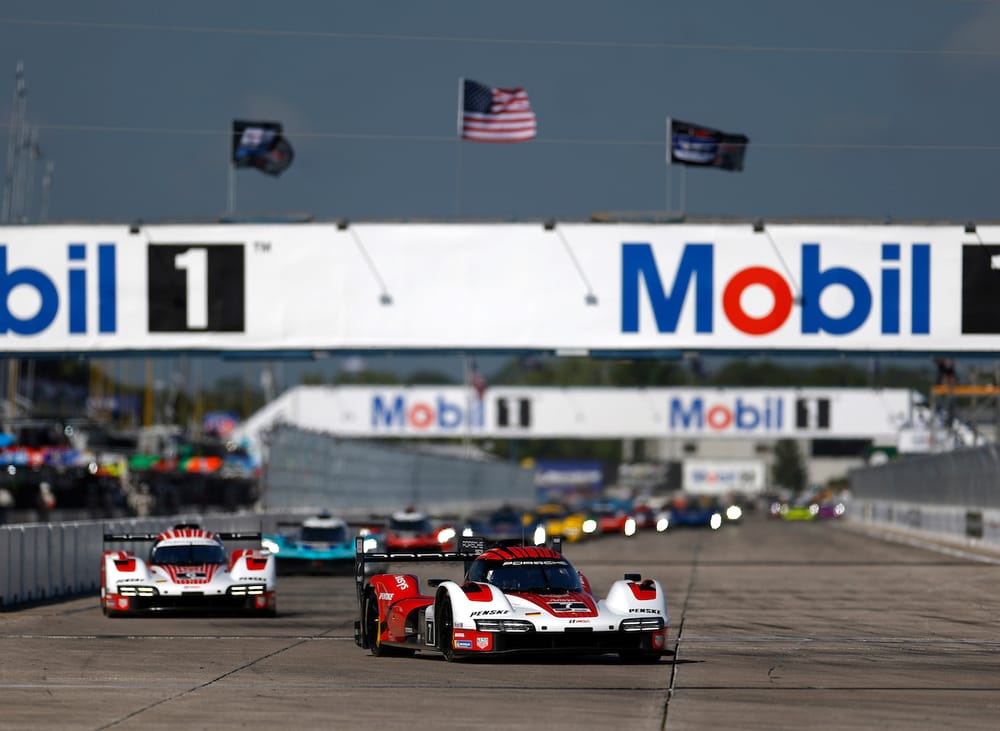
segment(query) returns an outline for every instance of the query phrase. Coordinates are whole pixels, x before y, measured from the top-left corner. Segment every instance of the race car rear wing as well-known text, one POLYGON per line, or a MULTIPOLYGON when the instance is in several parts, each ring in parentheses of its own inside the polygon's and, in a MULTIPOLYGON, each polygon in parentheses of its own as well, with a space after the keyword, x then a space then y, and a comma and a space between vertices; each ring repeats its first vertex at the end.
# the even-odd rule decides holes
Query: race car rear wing
POLYGON ((485 538, 480 537, 469 537, 463 536, 459 538, 458 550, 453 552, 435 551, 384 553, 366 552, 364 548, 365 538, 359 535, 355 540, 355 578, 359 603, 363 595, 367 564, 378 563, 444 562, 464 562, 466 572, 472 561, 486 550, 485 538))
MULTIPOLYGON (((485 537, 480 536, 459 536, 458 550, 453 552, 428 551, 414 552, 384 553, 366 552, 364 548, 365 538, 360 536, 355 539, 355 579, 359 604, 363 596, 367 565, 375 563, 453 562, 463 562, 466 573, 472 562, 487 549, 485 537)), ((551 546, 556 552, 562 553, 562 537, 553 537, 551 546)))
MULTIPOLYGON (((124 533, 120 534, 108 533, 103 534, 103 538, 104 542, 129 542, 152 541, 156 540, 162 533, 162 531, 157 533, 124 533)), ((212 533, 220 538, 220 540, 261 540, 262 536, 261 532, 216 532, 212 531, 212 533)))

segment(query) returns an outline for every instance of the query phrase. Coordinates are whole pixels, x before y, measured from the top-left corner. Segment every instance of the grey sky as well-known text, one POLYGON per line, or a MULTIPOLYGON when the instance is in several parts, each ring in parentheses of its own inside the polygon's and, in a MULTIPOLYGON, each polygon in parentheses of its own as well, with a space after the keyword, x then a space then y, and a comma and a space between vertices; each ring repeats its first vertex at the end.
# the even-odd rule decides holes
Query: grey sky
MULTIPOLYGON (((90 2, 9 0, 0 14, 0 121, 8 120, 15 64, 26 63, 29 120, 38 127, 43 154, 56 163, 49 220, 212 219, 226 209, 230 121, 235 117, 280 119, 298 155, 292 167, 278 180, 247 169, 237 174, 238 211, 305 211, 319 218, 584 217, 595 211, 652 211, 667 208, 663 123, 667 115, 750 135, 745 172, 686 170, 687 214, 753 217, 880 217, 958 220, 996 218, 1000 141, 996 133, 999 3, 986 0, 701 0, 697 3, 537 0, 496 5, 465 2, 90 2), (459 143, 456 138, 457 80, 461 75, 494 85, 526 87, 539 119, 538 139, 518 146, 459 143)), ((673 208, 679 207, 680 169, 675 171, 673 208)))
MULTIPOLYGON (((56 165, 47 213, 49 221, 213 220, 226 210, 231 119, 279 119, 296 151, 295 163, 280 179, 245 169, 236 174, 237 212, 306 212, 319 219, 584 218, 597 211, 662 211, 668 207, 663 141, 666 116, 746 134, 751 140, 743 173, 691 169, 674 168, 672 210, 685 189, 685 213, 695 216, 996 220, 1000 173, 1000 136, 997 132, 1000 2, 987 0, 732 0, 599 2, 595 0, 509 0, 501 5, 466 1, 294 2, 176 0, 172 3, 50 0, 7 0, 0 12, 0 123, 9 120, 15 65, 24 61, 28 88, 28 120, 37 127, 43 156, 56 165), (538 139, 516 146, 461 143, 456 138, 457 82, 462 75, 495 86, 524 86, 538 117, 538 139)), ((41 194, 32 193, 36 221, 41 194)))

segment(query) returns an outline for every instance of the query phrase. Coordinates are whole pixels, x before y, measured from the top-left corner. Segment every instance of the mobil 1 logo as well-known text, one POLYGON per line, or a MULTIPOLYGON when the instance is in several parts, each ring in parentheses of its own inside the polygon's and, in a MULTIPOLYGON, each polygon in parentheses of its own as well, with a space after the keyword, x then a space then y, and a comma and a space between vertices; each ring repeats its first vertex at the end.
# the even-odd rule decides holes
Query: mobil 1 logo
POLYGON ((148 281, 148 332, 186 332, 199 331, 222 332, 243 332, 245 328, 245 265, 243 244, 149 244, 147 253, 148 281))
POLYGON ((1000 290, 1000 245, 983 245, 966 245, 962 247, 962 313, 961 330, 963 334, 1000 334, 1000 309, 997 305, 997 294, 1000 290))

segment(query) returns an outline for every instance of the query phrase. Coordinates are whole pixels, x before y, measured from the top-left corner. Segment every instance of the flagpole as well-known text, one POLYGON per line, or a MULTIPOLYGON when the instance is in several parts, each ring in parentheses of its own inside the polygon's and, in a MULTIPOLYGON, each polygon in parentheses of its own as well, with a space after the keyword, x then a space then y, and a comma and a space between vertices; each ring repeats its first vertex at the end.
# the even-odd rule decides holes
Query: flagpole
POLYGON ((685 213, 686 205, 686 166, 681 165, 680 206, 680 213, 683 217, 685 213))
POLYGON ((671 119, 668 115, 666 119, 666 144, 665 148, 666 168, 666 212, 670 213, 672 202, 672 192, 671 188, 672 178, 672 146, 671 123, 671 119))
POLYGON ((234 163, 230 162, 228 169, 228 179, 227 202, 227 212, 231 215, 235 213, 236 183, 236 168, 234 163))
POLYGON ((457 130, 458 148, 456 158, 456 216, 461 216, 461 183, 462 149, 463 116, 464 96, 464 77, 460 77, 458 81, 457 125, 457 130))

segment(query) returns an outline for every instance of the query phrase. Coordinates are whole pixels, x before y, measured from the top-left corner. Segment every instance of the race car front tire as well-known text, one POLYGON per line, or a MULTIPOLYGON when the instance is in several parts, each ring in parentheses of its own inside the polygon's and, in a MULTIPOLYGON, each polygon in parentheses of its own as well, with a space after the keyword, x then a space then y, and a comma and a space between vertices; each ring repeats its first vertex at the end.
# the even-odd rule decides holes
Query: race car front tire
POLYGON ((385 649, 380 640, 380 620, 377 600, 371 592, 365 594, 363 605, 362 622, 367 643, 370 650, 371 654, 377 657, 385 655, 385 649))
POLYGON ((446 661, 451 662, 456 660, 453 643, 453 631, 454 627, 453 612, 450 601, 446 598, 442 601, 440 601, 435 611, 437 628, 438 648, 446 661))

